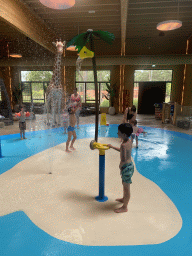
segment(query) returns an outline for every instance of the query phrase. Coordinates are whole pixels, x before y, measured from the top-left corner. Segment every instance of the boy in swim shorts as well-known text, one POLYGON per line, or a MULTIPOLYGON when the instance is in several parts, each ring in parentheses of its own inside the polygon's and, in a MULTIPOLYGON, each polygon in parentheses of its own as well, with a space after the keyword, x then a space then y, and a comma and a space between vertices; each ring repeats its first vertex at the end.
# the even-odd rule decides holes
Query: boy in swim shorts
POLYGON ((75 150, 75 147, 74 149, 73 145, 77 137, 76 134, 75 129, 76 119, 75 115, 76 109, 73 105, 73 107, 69 107, 68 109, 69 115, 69 125, 67 130, 68 132, 68 139, 66 143, 66 152, 70 153, 71 151, 69 149, 69 142, 70 144, 70 140, 71 142, 70 146, 70 149, 75 150), (72 135, 73 136, 73 140, 71 141, 71 139, 72 135))
POLYGON ((120 152, 120 163, 119 167, 122 180, 123 188, 123 198, 119 198, 115 200, 124 204, 120 208, 113 210, 117 213, 127 212, 128 210, 127 206, 130 199, 130 185, 132 182, 131 178, 134 172, 134 166, 131 158, 132 142, 130 138, 131 135, 133 131, 133 129, 131 125, 127 123, 123 123, 118 126, 118 137, 122 139, 123 140, 120 146, 120 148, 115 147, 110 144, 108 144, 109 147, 114 149, 120 152))

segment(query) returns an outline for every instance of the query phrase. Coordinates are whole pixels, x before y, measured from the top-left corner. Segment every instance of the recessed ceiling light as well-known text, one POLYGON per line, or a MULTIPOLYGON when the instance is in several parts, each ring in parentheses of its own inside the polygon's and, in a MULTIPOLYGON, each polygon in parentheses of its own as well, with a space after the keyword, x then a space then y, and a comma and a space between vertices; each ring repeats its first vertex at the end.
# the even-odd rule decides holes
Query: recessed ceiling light
POLYGON ((96 12, 93 10, 91 10, 87 12, 91 13, 89 14, 94 13, 96 12))

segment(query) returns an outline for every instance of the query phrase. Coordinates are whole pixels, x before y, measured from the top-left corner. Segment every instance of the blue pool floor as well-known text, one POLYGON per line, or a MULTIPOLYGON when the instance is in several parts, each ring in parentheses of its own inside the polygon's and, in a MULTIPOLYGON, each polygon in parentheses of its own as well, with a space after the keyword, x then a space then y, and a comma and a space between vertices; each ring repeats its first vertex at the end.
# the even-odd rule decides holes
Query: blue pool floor
MULTIPOLYGON (((171 200, 177 208, 182 218, 182 228, 176 236, 164 243, 151 245, 127 246, 86 246, 74 244, 56 239, 39 228, 29 219, 25 213, 21 211, 13 213, 0 217, 0 256, 31 256, 52 255, 56 256, 71 255, 102 255, 137 255, 142 256, 149 255, 158 256, 167 255, 169 256, 192 255, 192 219, 191 215, 192 209, 191 197, 192 193, 192 136, 180 133, 147 127, 143 127, 148 133, 147 137, 140 136, 139 141, 139 149, 133 148, 132 155, 139 173, 156 183, 171 200)), ((56 145, 66 142, 68 136, 63 134, 62 128, 55 128, 57 129, 27 133, 27 140, 19 140, 19 134, 1 136, 1 148, 3 157, 0 160, 0 174, 4 173, 14 166, 28 157, 36 154, 56 145)), ((77 139, 87 138, 94 139, 95 125, 82 125, 77 132, 77 139)), ((117 125, 111 125, 108 127, 99 127, 99 137, 117 137, 117 125)))

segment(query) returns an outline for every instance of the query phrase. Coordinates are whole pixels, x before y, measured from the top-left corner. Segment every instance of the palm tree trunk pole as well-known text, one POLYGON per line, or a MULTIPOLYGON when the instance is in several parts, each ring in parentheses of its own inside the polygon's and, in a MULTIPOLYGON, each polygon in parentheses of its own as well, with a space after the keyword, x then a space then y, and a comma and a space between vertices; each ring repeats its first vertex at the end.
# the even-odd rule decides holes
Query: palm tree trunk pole
MULTIPOLYGON (((95 106, 96 110, 95 121, 95 140, 97 143, 98 139, 98 124, 99 114, 98 97, 98 90, 97 75, 96 66, 96 62, 95 53, 94 56, 92 59, 93 69, 94 75, 95 91, 95 106)), ((90 39, 91 51, 95 52, 94 51, 94 47, 93 38, 91 34, 90 39)))

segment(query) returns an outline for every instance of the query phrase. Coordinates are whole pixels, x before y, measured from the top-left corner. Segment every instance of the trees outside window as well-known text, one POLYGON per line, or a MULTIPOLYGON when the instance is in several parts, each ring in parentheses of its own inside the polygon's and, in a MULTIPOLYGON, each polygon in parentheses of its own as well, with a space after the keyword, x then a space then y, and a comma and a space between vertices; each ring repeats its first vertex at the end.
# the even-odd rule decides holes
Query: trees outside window
POLYGON ((51 71, 22 71, 21 74, 21 79, 23 87, 23 102, 31 102, 32 98, 34 103, 44 103, 45 101, 45 92, 50 80, 51 80, 53 72, 51 71))
MULTIPOLYGON (((76 86, 81 97, 82 102, 85 103, 94 103, 95 101, 95 93, 94 76, 93 71, 79 71, 81 72, 76 72, 76 86)), ((98 72, 97 70, 98 85, 98 89, 100 104, 101 107, 109 107, 109 102, 110 101, 106 100, 105 95, 107 95, 108 94, 106 90, 107 88, 106 83, 110 83, 110 70, 99 70, 98 72)))

